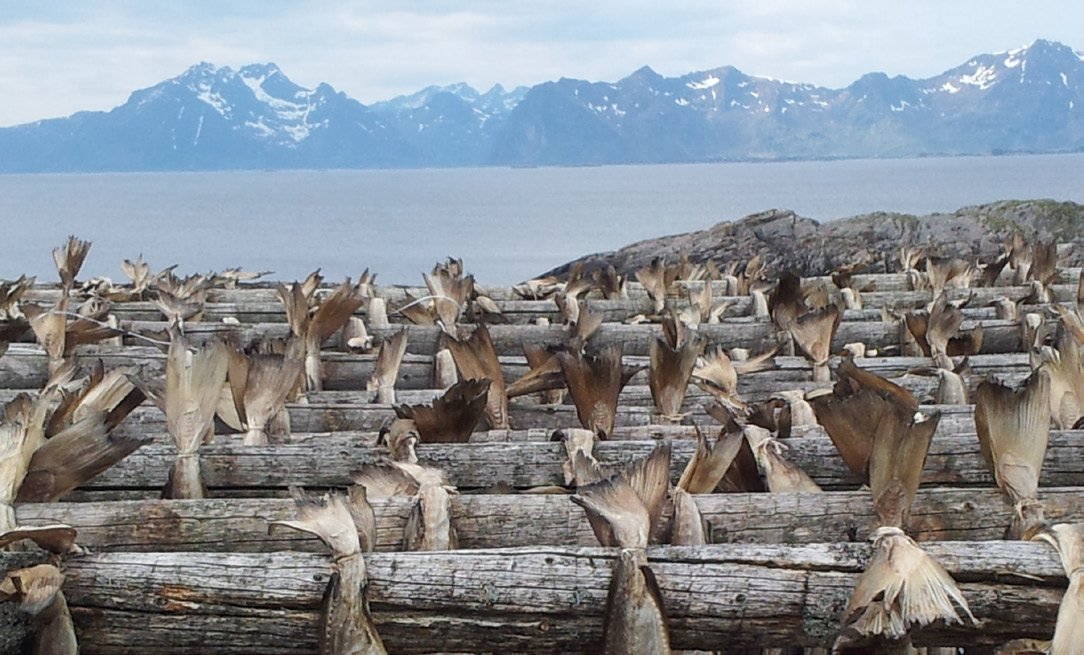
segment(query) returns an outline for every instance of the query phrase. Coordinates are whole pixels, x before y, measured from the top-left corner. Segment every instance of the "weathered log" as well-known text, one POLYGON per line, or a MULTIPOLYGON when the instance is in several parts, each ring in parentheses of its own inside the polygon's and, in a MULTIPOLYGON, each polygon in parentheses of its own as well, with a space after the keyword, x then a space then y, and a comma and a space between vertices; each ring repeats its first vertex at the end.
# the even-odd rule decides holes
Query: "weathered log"
MULTIPOLYGON (((696 439, 696 425, 709 433, 718 427, 714 420, 701 412, 690 415, 690 420, 684 424, 651 422, 648 409, 642 408, 629 409, 629 416, 642 415, 643 421, 629 420, 630 425, 619 425, 610 440, 675 439, 696 439)), ((513 442, 546 442, 551 440, 554 430, 575 425, 574 410, 567 406, 560 406, 559 410, 548 412, 548 406, 532 406, 541 414, 544 410, 553 415, 558 426, 493 430, 479 429, 470 435, 470 443, 513 442)), ((380 429, 359 427, 355 429, 295 430, 289 435, 274 435, 272 443, 287 444, 320 443, 330 437, 371 445, 375 442, 380 429)), ((973 406, 948 406, 926 405, 921 407, 923 412, 938 411, 943 414, 937 430, 941 434, 974 433, 973 406)), ((165 433, 159 417, 154 416, 155 408, 141 408, 136 422, 127 425, 126 429, 118 428, 114 433, 146 436, 148 443, 171 444, 171 438, 165 433)), ((376 424, 381 429, 384 425, 384 406, 363 407, 336 407, 342 412, 368 412, 367 419, 359 421, 358 425, 376 424)), ((320 405, 301 404, 293 405, 308 428, 314 420, 318 426, 327 420, 322 414, 320 405)), ((241 435, 222 424, 215 439, 217 443, 236 443, 241 435)), ((808 426, 803 428, 793 427, 793 436, 812 434, 823 435, 823 430, 817 426, 808 426)))
MULTIPOLYGON (((309 553, 284 552, 263 554, 171 553, 103 553, 68 561, 64 587, 84 653, 143 653, 161 648, 177 654, 204 652, 211 643, 216 653, 315 653, 317 611, 331 570, 325 556, 309 553)), ((367 554, 368 594, 378 629, 390 653, 486 651, 537 653, 593 652, 601 636, 603 612, 615 549, 523 548, 519 549, 367 554)), ((732 650, 794 645, 829 646, 837 633, 839 616, 871 552, 867 544, 729 545, 688 548, 651 548, 647 553, 668 610, 674 649, 732 650)), ((914 633, 917 644, 996 644, 1021 635, 1050 637, 1066 581, 1060 564, 1052 550, 1034 542, 933 542, 924 546, 958 581, 980 625, 931 626, 914 633)))
MULTIPOLYGON (((392 405, 364 404, 301 403, 287 405, 292 429, 303 433, 336 432, 345 431, 366 432, 377 431, 386 426, 397 416, 392 405)), ((529 399, 509 405, 510 424, 517 429, 547 429, 552 430, 580 425, 573 405, 543 405, 529 399)), ((113 432, 119 435, 137 435, 163 433, 167 429, 164 415, 156 406, 144 404, 132 412, 113 432)), ((655 408, 641 405, 619 405, 614 424, 620 427, 641 426, 665 423, 655 408)), ((715 424, 705 408, 713 403, 707 398, 695 398, 686 403, 684 421, 704 425, 715 424)), ((947 422, 944 429, 955 428, 957 424, 947 422)), ((230 429, 222 424, 219 429, 227 433, 230 429)), ((484 424, 479 424, 478 429, 484 429, 484 424)))
MULTIPOLYGON (((630 420, 616 428, 609 440, 630 441, 646 439, 695 439, 697 426, 707 433, 717 430, 719 426, 714 419, 698 411, 691 414, 689 420, 683 424, 664 423, 646 419, 642 421, 630 420)), ((470 443, 539 442, 551 441, 556 429, 576 426, 574 410, 561 406, 561 410, 552 414, 558 418, 542 427, 501 430, 479 429, 470 435, 470 443)), ((973 406, 952 406, 922 405, 922 412, 940 411, 943 415, 938 427, 937 434, 974 434, 973 406)), ((355 430, 339 430, 297 431, 277 438, 276 443, 296 443, 320 442, 330 436, 360 440, 374 444, 379 429, 359 429, 355 430)), ((794 437, 810 435, 825 436, 821 426, 792 427, 794 437)), ((162 433, 138 432, 150 437, 150 442, 169 443, 162 433)), ((238 435, 229 431, 215 438, 218 442, 235 441, 238 435)), ((320 416, 318 406, 298 405, 310 411, 307 417, 320 416)), ((634 412, 645 417, 651 412, 644 408, 633 408, 628 415, 634 418, 634 412)), ((540 413, 548 406, 535 406, 540 413)))
MULTIPOLYGON (((322 355, 329 373, 327 377, 332 390, 356 390, 372 373, 375 358, 371 355, 352 355, 325 351, 322 355)), ((775 368, 743 375, 738 383, 750 386, 739 390, 744 393, 777 382, 809 382, 812 377, 812 367, 803 357, 774 357, 775 368)), ((978 354, 968 359, 973 377, 990 376, 1026 376, 1030 371, 1027 353, 978 354)), ((856 364, 865 369, 886 377, 898 377, 912 369, 931 365, 931 358, 890 356, 855 359, 856 364)), ((404 357, 403 367, 420 366, 401 375, 397 381, 397 389, 428 389, 432 374, 432 356, 409 354, 404 357)), ((506 382, 511 382, 529 371, 524 357, 509 355, 500 358, 506 382)), ((633 366, 649 366, 648 357, 625 355, 622 363, 633 366)), ((646 385, 647 373, 640 373, 630 380, 631 385, 646 385)), ((829 362, 830 368, 835 369, 840 360, 834 359, 829 362)))
MULTIPOLYGON (((807 392, 816 389, 830 389, 834 382, 813 382, 807 375, 805 379, 789 379, 785 374, 771 375, 771 370, 744 376, 739 382, 738 393, 744 399, 755 402, 783 391, 799 389, 807 392)), ((307 394, 308 404, 359 405, 380 406, 375 400, 375 392, 344 389, 307 394)), ((939 384, 937 376, 909 374, 892 379, 894 383, 906 389, 917 396, 920 403, 932 403, 939 384)), ((995 376, 1006 384, 1012 386, 1028 377, 1033 371, 1028 365, 1015 368, 998 368, 975 372, 968 376, 971 392, 986 377, 995 376)), ((645 407, 653 404, 649 387, 643 383, 645 375, 638 374, 620 391, 619 405, 631 407, 645 407)), ((440 389, 408 389, 396 390, 396 402, 410 404, 428 404, 445 392, 440 389)), ((711 404, 716 397, 690 382, 687 388, 684 406, 687 410, 706 403, 711 404)), ((529 394, 510 401, 525 406, 537 402, 537 394, 529 394)))
MULTIPOLYGON (((293 430, 304 432, 378 429, 394 417, 390 406, 372 403, 373 392, 352 390, 310 393, 308 404, 290 405, 293 430)), ((763 400, 783 390, 829 388, 831 382, 810 382, 808 365, 799 358, 779 358, 779 369, 742 376, 738 391, 750 401, 763 400)), ((520 429, 565 427, 576 424, 571 405, 554 406, 537 404, 534 395, 514 399, 512 407, 512 424, 520 429)), ((976 357, 975 372, 971 377, 972 386, 986 376, 996 376, 1011 384, 1025 378, 1030 372, 1023 355, 989 355, 976 357)), ((618 424, 622 426, 644 425, 661 420, 651 412, 650 390, 642 384, 631 384, 623 390, 620 400, 618 424)), ((21 351, 0 359, 0 373, 9 372, 9 381, 22 382, 40 372, 43 384, 46 364, 44 355, 36 356, 21 351), (28 363, 36 370, 27 373, 28 363)), ((109 367, 122 365, 141 366, 144 376, 161 375, 153 370, 163 362, 158 352, 142 352, 128 359, 114 349, 103 349, 82 358, 88 364, 100 355, 109 367)), ((164 416, 150 403, 134 412, 118 429, 118 435, 164 432, 164 416)), ((336 360, 348 367, 349 380, 338 379, 338 383, 362 386, 373 366, 372 356, 332 356, 332 369, 336 360)), ((895 379, 897 383, 916 394, 921 402, 932 402, 939 382, 933 377, 908 375, 895 379)), ((910 365, 929 364, 925 358, 872 358, 861 361, 868 369, 889 375, 910 365)), ((708 422, 701 407, 712 402, 711 395, 690 384, 684 409, 697 421, 708 422)), ((402 380, 409 387, 399 392, 399 403, 430 403, 442 390, 410 390, 409 383, 418 384, 417 377, 402 380)), ((6 402, 20 392, 19 388, 0 389, 0 402, 6 402)), ((642 373, 633 380, 642 380, 642 373)))
MULTIPOLYGON (((214 497, 234 488, 281 488, 291 483, 318 486, 349 485, 351 473, 377 455, 370 442, 329 436, 324 440, 259 447, 241 445, 237 441, 201 447, 200 458, 205 482, 214 497)), ((444 470, 452 483, 461 488, 478 488, 503 483, 520 488, 564 483, 562 464, 568 458, 561 443, 489 443, 419 445, 417 452, 422 461, 444 470)), ((993 486, 993 480, 983 460, 975 434, 938 433, 933 438, 923 477, 924 484, 951 486, 993 486)), ((156 489, 162 485, 175 454, 172 445, 154 444, 143 447, 115 466, 88 482, 83 489, 156 489)), ((788 440, 788 459, 806 471, 823 489, 856 488, 857 482, 824 433, 819 431, 788 440)), ((1084 455, 1084 431, 1052 431, 1040 482, 1041 486, 1084 486, 1084 472, 1078 463, 1084 455)), ((656 441, 612 441, 596 444, 595 454, 603 464, 626 464, 645 455, 655 446, 656 441)), ((672 480, 676 481, 697 444, 691 439, 673 441, 672 480)))
MULTIPOLYGON (((13 343, 6 354, 0 358, 0 389, 36 389, 44 385, 47 375, 47 358, 39 347, 13 343)), ((140 366, 148 376, 159 375, 164 369, 164 353, 155 347, 129 345, 120 348, 111 346, 80 346, 76 352, 76 361, 88 366, 100 358, 107 369, 123 366, 140 366)), ((375 354, 349 354, 324 350, 321 355, 324 365, 325 389, 330 390, 361 390, 372 374, 375 366, 375 354)), ((775 369, 742 376, 740 393, 757 393, 762 385, 771 385, 772 381, 810 381, 813 369, 803 357, 775 357, 775 369)), ((974 377, 989 375, 1027 375, 1029 359, 1025 353, 977 354, 968 360, 974 377)), ((432 355, 406 354, 396 384, 397 389, 427 389, 432 387, 432 355)), ((856 359, 856 365, 884 376, 899 376, 909 369, 930 365, 931 359, 919 357, 873 357, 856 359)), ((506 382, 513 381, 528 371, 522 352, 500 358, 506 382)), ((624 364, 648 366, 647 357, 627 355, 623 357, 624 364)), ((646 385, 646 373, 641 373, 632 379, 631 384, 646 385)), ((838 360, 832 359, 829 364, 832 369, 838 366, 838 360)))
MULTIPOLYGON (((756 374, 745 377, 739 381, 738 395, 750 402, 763 401, 783 391, 792 390, 808 391, 831 388, 833 382, 814 382, 810 380, 789 380, 782 375, 776 376, 756 374)), ((376 392, 356 389, 337 389, 306 393, 308 406, 335 405, 365 407, 376 410, 386 406, 375 401, 376 392)), ((936 396, 939 381, 936 377, 909 375, 893 381, 915 395, 921 403, 932 403, 936 396)), ((633 383, 621 390, 619 405, 627 407, 646 406, 651 404, 650 392, 647 386, 639 383, 645 380, 643 373, 632 377, 633 383)), ((396 404, 430 404, 444 392, 440 389, 404 387, 396 390, 396 404)), ((714 397, 691 384, 687 390, 684 408, 688 411, 704 404, 711 404, 714 397)), ((1013 385, 1030 375, 1030 368, 1022 367, 1017 369, 997 369, 996 376, 1007 384, 1013 385)), ((0 388, 0 403, 6 403, 22 392, 37 394, 36 388, 0 388)), ((538 405, 539 401, 535 393, 511 400, 512 408, 538 405)), ((980 374, 969 376, 971 391, 985 376, 980 374)), ((155 431, 153 417, 147 416, 145 430, 155 431)))
MULTIPOLYGON (((702 325, 697 333, 705 339, 707 347, 744 348, 756 352, 766 350, 777 342, 776 329, 768 322, 734 322, 702 325)), ((660 326, 655 324, 629 325, 609 323, 600 326, 590 340, 591 347, 599 349, 620 343, 623 354, 643 356, 649 355, 650 344, 661 332, 660 326)), ((567 333, 559 326, 527 326, 493 326, 490 331, 494 346, 499 355, 520 355, 524 343, 540 346, 563 343, 567 333)), ((873 349, 899 345, 899 328, 897 324, 869 321, 840 323, 832 344, 831 352, 839 352, 846 343, 861 342, 873 349)), ((1011 321, 992 320, 988 321, 965 321, 960 329, 966 333, 981 324, 984 329, 982 353, 1012 352, 1020 349, 1020 332, 1018 324, 1011 321)), ((409 337, 408 352, 427 354, 435 352, 439 335, 439 327, 407 326, 409 337)), ((393 336, 401 327, 373 330, 377 341, 393 336)))
MULTIPOLYGON (((774 345, 778 337, 771 323, 756 321, 734 321, 724 323, 701 325, 699 332, 709 345, 762 351, 774 345)), ((564 343, 568 335, 561 326, 515 325, 495 325, 490 328, 493 345, 499 355, 520 355, 524 343, 540 346, 564 343)), ((266 323, 237 326, 218 323, 186 323, 186 334, 195 344, 213 338, 238 340, 244 344, 266 338, 285 338, 289 332, 286 324, 266 323)), ((605 322, 596 332, 589 343, 596 349, 620 343, 624 354, 647 356, 651 342, 661 331, 657 324, 629 325, 605 322)), ((899 328, 898 324, 872 321, 851 321, 841 323, 832 342, 831 352, 839 352, 846 343, 861 342, 872 348, 899 347, 899 328)), ((994 320, 964 321, 960 329, 966 333, 981 324, 984 329, 982 353, 1004 353, 1020 350, 1020 330, 1017 321, 994 320)), ((395 325, 371 330, 377 344, 406 328, 408 335, 408 353, 434 355, 441 331, 437 326, 395 325)), ((165 329, 165 323, 135 321, 121 324, 127 329, 142 333, 149 332, 158 333, 165 329)), ((334 348, 337 344, 337 334, 325 344, 334 348)))
MULTIPOLYGON (((304 533, 284 531, 267 532, 269 523, 294 517, 295 507, 291 499, 231 499, 120 501, 116 502, 24 504, 15 507, 20 524, 67 523, 78 530, 79 543, 93 551, 158 552, 173 551, 252 552, 291 550, 325 552, 321 541, 304 533)), ((859 490, 822 493, 742 494, 710 494, 693 496, 702 517, 708 522, 713 543, 774 543, 865 542, 876 523, 869 492, 859 490)), ((457 495, 452 498, 452 515, 462 549, 538 546, 590 546, 598 544, 582 509, 566 495, 522 494, 510 495, 457 495)), ((911 516, 908 533, 919 541, 1001 540, 1013 513, 997 489, 956 489, 934 488, 919 491, 911 516)), ((377 551, 402 551, 404 529, 415 501, 409 498, 371 498, 377 522, 377 551)), ((1045 488, 1041 495, 1048 519, 1054 523, 1084 520, 1084 494, 1077 488, 1045 488)))
MULTIPOLYGON (((188 320, 185 325, 202 324, 218 324, 227 321, 235 321, 245 324, 279 324, 287 321, 282 302, 242 301, 238 302, 206 302, 198 321, 188 320)), ((882 306, 903 309, 922 306, 931 301, 929 292, 903 293, 862 293, 864 309, 843 312, 843 321, 882 321, 882 306)), ((499 323, 522 325, 534 323, 540 316, 558 324, 562 320, 557 305, 550 300, 500 300, 495 303, 501 311, 499 323)), ((647 315, 653 312, 653 303, 646 295, 637 298, 610 300, 587 298, 586 303, 593 312, 600 313, 606 322, 623 322, 639 314, 647 315)), ((111 306, 109 313, 124 324, 162 321, 164 316, 159 308, 151 301, 117 303, 111 306)), ((727 304, 720 316, 727 321, 752 320, 749 297, 725 297, 717 300, 716 305, 727 304)), ((969 305, 962 310, 965 318, 972 320, 997 318, 995 307, 979 305, 969 305)), ((1028 288, 1004 288, 1004 296, 1015 299, 1026 297, 1028 288)), ((400 313, 394 312, 388 317, 390 324, 408 324, 412 322, 400 313)), ((671 304, 679 310, 690 306, 687 297, 671 298, 671 304)), ((366 312, 360 308, 354 315, 365 318, 366 312)), ((466 315, 460 323, 471 323, 470 317, 466 315)))
MULTIPOLYGON (((374 431, 386 426, 396 417, 392 405, 341 403, 304 403, 287 405, 292 429, 302 432, 374 431)), ((510 424, 517 429, 556 429, 580 425, 573 405, 540 405, 536 399, 524 398, 509 405, 510 424)), ((622 401, 617 410, 614 424, 620 427, 639 426, 666 423, 644 394, 622 401)), ((117 434, 139 434, 164 432, 166 428, 163 415, 157 407, 145 404, 131 413, 116 430, 117 434)), ((683 422, 710 425, 715 422, 709 416, 706 408, 715 402, 708 396, 693 396, 685 402, 683 422)), ((928 384, 922 385, 926 378, 916 378, 919 384, 907 385, 915 390, 921 399, 931 400, 935 389, 928 384)), ((773 386, 773 392, 784 389, 825 387, 831 383, 773 386)), ((956 413, 946 417, 944 430, 957 428, 956 413)), ((968 418, 965 422, 969 429, 971 422, 968 418)), ((478 429, 484 429, 484 424, 479 424, 478 429)))

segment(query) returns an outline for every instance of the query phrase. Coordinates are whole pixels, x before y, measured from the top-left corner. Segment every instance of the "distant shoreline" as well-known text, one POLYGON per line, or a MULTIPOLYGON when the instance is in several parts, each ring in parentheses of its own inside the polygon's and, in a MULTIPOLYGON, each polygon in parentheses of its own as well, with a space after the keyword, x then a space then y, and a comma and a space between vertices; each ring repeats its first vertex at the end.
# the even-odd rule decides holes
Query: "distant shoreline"
POLYGON ((846 156, 805 158, 795 157, 726 159, 659 162, 600 163, 496 165, 446 166, 360 167, 318 167, 280 168, 254 167, 183 169, 116 169, 22 172, 7 172, 0 170, 0 177, 80 175, 138 175, 171 174, 246 173, 269 173, 380 172, 412 171, 504 170, 570 169, 660 166, 689 166, 743 164, 775 164, 880 161, 903 161, 933 159, 975 159, 1036 156, 1068 156, 1084 154, 1084 148, 1069 150, 1035 151, 1024 150, 971 153, 950 153, 946 154, 930 153, 877 157, 860 156, 850 157, 846 156))

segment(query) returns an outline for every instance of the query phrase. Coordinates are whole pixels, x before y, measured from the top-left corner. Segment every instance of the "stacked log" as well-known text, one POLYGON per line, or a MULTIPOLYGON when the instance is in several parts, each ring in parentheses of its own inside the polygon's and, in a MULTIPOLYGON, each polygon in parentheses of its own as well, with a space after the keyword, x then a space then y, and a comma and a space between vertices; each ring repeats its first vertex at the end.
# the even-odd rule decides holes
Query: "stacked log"
MULTIPOLYGON (((322 601, 332 573, 326 547, 313 536, 267 528, 294 515, 288 487, 341 488, 351 485, 356 470, 381 458, 378 433, 398 416, 392 406, 379 404, 365 386, 375 367, 375 353, 343 352, 334 336, 322 351, 324 387, 287 406, 292 434, 272 434, 267 446, 246 446, 222 422, 199 454, 208 499, 159 500, 160 490, 176 457, 162 411, 148 400, 116 432, 148 436, 148 444, 73 492, 66 502, 16 506, 18 524, 64 523, 75 527, 87 554, 65 560, 65 591, 83 653, 208 652, 316 653, 322 601)), ((565 487, 565 446, 550 440, 552 431, 579 425, 573 405, 545 405, 532 394, 510 401, 510 430, 477 429, 466 444, 417 444, 418 460, 440 469, 460 492, 450 503, 460 551, 399 553, 414 503, 409 497, 373 498, 377 552, 365 554, 373 619, 390 653, 472 652, 572 653, 598 651, 614 549, 599 548, 583 511, 566 493, 520 493, 535 487, 565 487)), ((697 547, 653 546, 646 552, 667 606, 673 648, 729 652, 784 647, 831 648, 851 591, 871 555, 868 539, 875 519, 868 497, 819 426, 799 430, 787 441, 787 456, 827 493, 736 493, 693 496, 714 545, 697 547)), ((895 380, 923 401, 922 411, 942 411, 907 531, 956 578, 979 624, 931 625, 913 632, 914 645, 991 648, 1017 637, 1050 638, 1067 581, 1054 551, 1039 543, 1001 541, 1011 514, 980 452, 971 406, 933 406, 937 379, 905 374, 930 360, 903 356, 900 324, 882 320, 882 308, 905 310, 929 304, 930 291, 910 291, 905 274, 854 275, 865 308, 845 311, 830 350, 858 341, 883 354, 853 360, 861 367, 895 380)), ((708 412, 713 396, 690 384, 680 422, 667 421, 653 408, 645 372, 639 372, 621 392, 612 439, 595 445, 594 454, 604 466, 626 465, 648 454, 659 440, 672 440, 671 480, 676 482, 695 449, 698 429, 714 434, 720 427, 708 412)), ((256 283, 209 291, 201 320, 184 324, 185 335, 195 343, 223 338, 244 344, 288 335, 286 316, 271 284, 256 283)), ((998 319, 990 301, 1028 296, 1028 286, 948 290, 950 299, 970 298, 961 331, 984 329, 981 353, 971 356, 972 388, 985 375, 1014 383, 1032 372, 1018 321, 998 319)), ((522 347, 562 344, 568 335, 555 302, 519 299, 511 288, 477 287, 502 313, 488 328, 508 384, 528 371, 522 347)), ((394 308, 430 292, 425 288, 375 287, 374 294, 388 301, 390 326, 369 326, 374 348, 405 328, 408 346, 396 383, 397 403, 426 404, 444 392, 434 386, 434 355, 441 346, 441 326, 410 325, 394 308)), ((122 345, 79 346, 77 363, 104 362, 106 370, 129 365, 152 377, 164 370, 165 351, 150 342, 168 328, 153 302, 117 303, 110 311, 125 332, 122 345)), ((1084 521, 1084 430, 1053 430, 1039 482, 1048 521, 1084 521)), ((619 344, 625 365, 645 366, 659 324, 624 324, 653 306, 643 286, 629 282, 626 299, 589 298, 585 306, 605 320, 589 342, 594 351, 619 344)), ((727 285, 714 282, 716 302, 730 303, 719 323, 698 326, 706 346, 762 352, 779 338, 770 320, 754 318, 750 296, 726 296, 727 285)), ((741 377, 737 391, 749 402, 766 400, 784 390, 831 389, 832 382, 812 382, 812 366, 802 357, 777 356, 774 368, 741 377)), ((0 358, 0 401, 46 384, 48 357, 29 335, 0 358)), ((1051 290, 1054 302, 1075 302, 1080 270, 1063 270, 1051 290)), ((27 293, 30 301, 55 302, 63 290, 40 284, 27 293)), ((706 283, 682 281, 670 302, 676 308, 688 307, 688 292, 706 283)), ((474 329, 461 319, 461 335, 474 329)), ((369 320, 364 306, 354 316, 369 320)))

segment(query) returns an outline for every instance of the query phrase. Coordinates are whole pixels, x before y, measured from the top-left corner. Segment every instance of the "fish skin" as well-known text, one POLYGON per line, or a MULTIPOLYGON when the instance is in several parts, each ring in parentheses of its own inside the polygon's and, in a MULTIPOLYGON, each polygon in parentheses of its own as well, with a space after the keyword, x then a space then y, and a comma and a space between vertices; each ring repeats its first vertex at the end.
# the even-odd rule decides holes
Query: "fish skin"
POLYGON ((1050 655, 1080 655, 1084 641, 1084 524, 1058 524, 1050 527, 1042 526, 1029 535, 1030 539, 1043 541, 1056 549, 1069 581, 1069 585, 1060 604, 1056 625, 1049 652, 1050 655))
POLYGON ((667 655, 671 653, 667 619, 660 591, 654 575, 647 563, 645 550, 637 548, 628 548, 621 551, 615 563, 608 594, 603 637, 605 655, 667 655))
POLYGON ((671 525, 670 544, 677 546, 699 546, 709 544, 709 534, 705 527, 703 519, 695 502, 690 494, 678 486, 670 492, 674 507, 671 525))

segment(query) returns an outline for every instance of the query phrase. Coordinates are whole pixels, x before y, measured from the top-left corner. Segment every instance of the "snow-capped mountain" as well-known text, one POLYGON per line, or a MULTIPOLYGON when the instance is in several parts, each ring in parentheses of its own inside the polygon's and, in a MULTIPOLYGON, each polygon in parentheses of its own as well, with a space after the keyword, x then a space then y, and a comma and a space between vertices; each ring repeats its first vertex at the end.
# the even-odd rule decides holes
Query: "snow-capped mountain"
POLYGON ((175 78, 133 93, 127 102, 109 112, 81 112, 67 119, 56 119, 0 130, 0 170, 188 170, 234 168, 288 168, 402 166, 415 161, 410 147, 385 121, 361 104, 325 84, 307 90, 293 83, 273 64, 245 66, 238 71, 201 62, 175 78))
POLYGON ((980 55, 935 77, 919 80, 870 72, 843 90, 748 75, 728 66, 668 79, 645 67, 612 84, 566 79, 508 91, 498 85, 483 94, 465 84, 427 87, 416 93, 365 106, 324 83, 310 90, 291 82, 275 64, 253 64, 237 70, 201 63, 175 78, 133 93, 126 103, 108 112, 81 112, 69 117, 0 129, 0 172, 286 168, 594 164, 842 157, 887 157, 929 154, 976 154, 1018 151, 1084 151, 1084 60, 1068 46, 1041 40, 1026 47, 997 54, 980 55))
POLYGON ((375 111, 382 113, 398 113, 404 111, 420 109, 429 104, 440 94, 448 94, 477 107, 479 114, 489 116, 502 115, 511 112, 528 91, 528 87, 519 87, 507 92, 502 85, 497 84, 484 94, 477 91, 466 83, 461 82, 445 86, 432 85, 410 95, 398 96, 389 100, 373 103, 370 107, 375 111))
POLYGON ((922 80, 871 72, 844 89, 831 89, 747 75, 731 66, 693 73, 677 78, 665 78, 646 67, 615 83, 594 83, 564 79, 534 87, 517 107, 494 146, 494 163, 525 164, 648 162, 840 157, 871 157, 1028 151, 1084 150, 1084 62, 1079 54, 1060 44, 1037 40, 1032 46, 994 55, 981 55, 938 76, 922 80))
POLYGON ((491 148, 493 136, 500 132, 507 117, 528 91, 527 87, 519 87, 507 93, 501 85, 496 85, 483 94, 464 83, 445 86, 429 86, 415 93, 372 104, 370 108, 394 126, 408 143, 418 151, 425 165, 436 166, 477 165, 487 161, 491 148))

